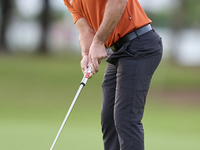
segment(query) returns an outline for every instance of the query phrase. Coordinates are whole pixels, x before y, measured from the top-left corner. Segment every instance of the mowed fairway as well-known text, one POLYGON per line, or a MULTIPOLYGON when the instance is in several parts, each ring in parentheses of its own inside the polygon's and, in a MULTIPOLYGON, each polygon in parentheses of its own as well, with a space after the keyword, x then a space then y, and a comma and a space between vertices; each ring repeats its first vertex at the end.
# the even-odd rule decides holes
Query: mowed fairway
MULTIPOLYGON (((49 150, 65 116, 78 88, 83 75, 79 66, 81 58, 75 55, 63 56, 32 56, 26 55, 18 56, 0 56, 0 150, 49 150)), ((145 144, 146 150, 200 150, 200 103, 195 103, 195 105, 183 105, 179 102, 175 104, 159 98, 150 93, 147 103, 143 121, 145 130, 145 144)), ((103 146, 100 122, 101 98, 101 84, 106 64, 104 60, 101 65, 99 73, 95 74, 93 78, 88 81, 87 85, 83 89, 69 117, 55 146, 54 150, 103 150, 103 146)), ((167 73, 165 64, 161 64, 153 79, 152 84, 153 89, 161 88, 163 84, 169 89, 173 88, 177 89, 180 81, 180 87, 188 85, 196 90, 200 89, 200 73, 199 69, 193 69, 191 70, 167 67, 171 71, 167 73), (188 79, 190 75, 194 75, 191 79, 191 83, 188 79), (178 71, 173 76, 173 70, 178 71), (185 85, 182 81, 186 81, 185 85)))

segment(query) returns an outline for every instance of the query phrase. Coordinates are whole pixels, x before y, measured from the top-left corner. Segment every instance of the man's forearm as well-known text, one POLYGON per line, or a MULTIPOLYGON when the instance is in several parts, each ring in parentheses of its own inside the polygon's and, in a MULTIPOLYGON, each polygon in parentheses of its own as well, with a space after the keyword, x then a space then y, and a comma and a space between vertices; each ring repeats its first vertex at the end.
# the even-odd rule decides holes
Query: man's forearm
POLYGON ((103 20, 94 38, 94 42, 100 42, 105 44, 106 41, 110 35, 111 34, 118 23, 122 15, 127 4, 128 0, 108 0, 107 4, 106 5, 103 20))
POLYGON ((86 32, 79 33, 79 42, 81 49, 81 55, 83 56, 87 54, 89 54, 89 50, 94 37, 95 33, 91 31, 84 31, 86 32))
POLYGON ((77 28, 79 32, 79 42, 81 49, 81 53, 83 57, 85 54, 89 54, 89 50, 95 34, 95 31, 93 29, 88 23, 85 18, 80 18, 76 23, 77 28))

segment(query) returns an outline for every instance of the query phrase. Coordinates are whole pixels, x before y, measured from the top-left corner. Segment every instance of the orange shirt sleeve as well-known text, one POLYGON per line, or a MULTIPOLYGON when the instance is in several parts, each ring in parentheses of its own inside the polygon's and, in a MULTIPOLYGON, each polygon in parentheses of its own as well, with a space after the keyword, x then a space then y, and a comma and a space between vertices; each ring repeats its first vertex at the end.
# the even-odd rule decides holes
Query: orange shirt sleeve
POLYGON ((73 18, 74 23, 79 19, 83 17, 80 13, 78 13, 70 3, 69 1, 71 0, 63 0, 65 5, 66 5, 68 9, 71 13, 73 18))

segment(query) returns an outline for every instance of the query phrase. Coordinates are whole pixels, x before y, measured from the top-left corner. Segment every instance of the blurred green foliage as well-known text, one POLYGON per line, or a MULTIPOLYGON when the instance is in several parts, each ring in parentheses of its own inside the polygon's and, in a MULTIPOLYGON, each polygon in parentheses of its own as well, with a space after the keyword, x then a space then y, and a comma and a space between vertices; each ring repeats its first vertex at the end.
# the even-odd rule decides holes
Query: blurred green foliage
POLYGON ((174 26, 178 26, 182 28, 182 27, 187 28, 192 28, 190 27, 196 28, 200 28, 200 16, 199 18, 200 10, 200 1, 198 0, 177 0, 179 1, 175 1, 175 2, 177 6, 169 9, 162 9, 164 10, 158 13, 158 12, 147 11, 148 16, 153 20, 153 25, 158 26, 166 27, 170 27, 174 28, 174 26))

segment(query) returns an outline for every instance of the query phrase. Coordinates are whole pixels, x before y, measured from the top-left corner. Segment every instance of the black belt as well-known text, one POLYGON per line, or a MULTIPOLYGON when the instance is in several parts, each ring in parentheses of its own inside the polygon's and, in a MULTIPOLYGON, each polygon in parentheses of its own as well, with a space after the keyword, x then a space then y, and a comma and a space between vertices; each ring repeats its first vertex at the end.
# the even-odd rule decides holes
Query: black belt
POLYGON ((152 30, 153 29, 151 25, 152 24, 147 24, 149 25, 146 25, 131 32, 127 34, 121 38, 116 43, 110 47, 113 51, 117 51, 126 43, 136 38, 137 37, 138 37, 152 30))

